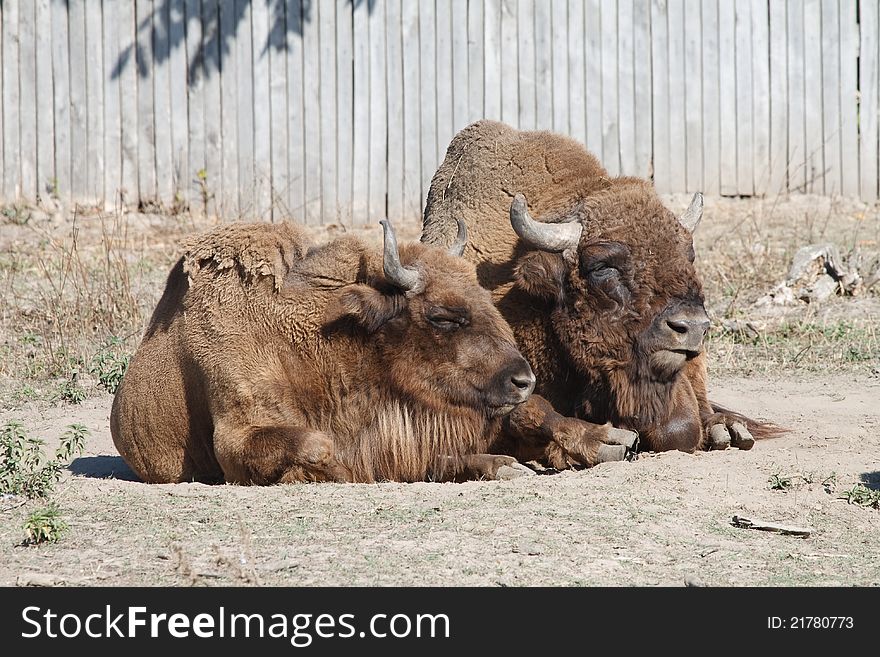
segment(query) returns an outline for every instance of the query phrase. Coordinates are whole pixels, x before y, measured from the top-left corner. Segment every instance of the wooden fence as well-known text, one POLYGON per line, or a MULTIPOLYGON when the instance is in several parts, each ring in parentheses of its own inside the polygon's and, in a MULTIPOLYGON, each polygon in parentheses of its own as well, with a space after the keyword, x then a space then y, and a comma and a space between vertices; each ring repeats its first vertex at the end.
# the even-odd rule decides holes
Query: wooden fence
POLYGON ((2 77, 0 202, 54 197, 89 203, 191 204, 230 217, 294 217, 306 222, 357 224, 419 214, 430 179, 455 131, 480 117, 499 119, 524 129, 551 129, 572 135, 600 157, 610 172, 652 176, 659 191, 696 191, 727 195, 773 195, 786 191, 844 195, 872 201, 878 197, 878 0, 229 0, 1 0, 0 11, 0 73, 2 77))

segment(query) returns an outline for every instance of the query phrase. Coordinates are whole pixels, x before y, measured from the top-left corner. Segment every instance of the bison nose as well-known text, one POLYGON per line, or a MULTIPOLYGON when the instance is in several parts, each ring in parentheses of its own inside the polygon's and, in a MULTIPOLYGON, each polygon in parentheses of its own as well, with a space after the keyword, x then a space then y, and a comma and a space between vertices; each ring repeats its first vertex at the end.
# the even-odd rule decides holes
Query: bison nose
POLYGON ((710 321, 705 311, 701 307, 681 310, 666 318, 667 336, 670 342, 668 349, 675 350, 698 351, 702 348, 703 339, 710 325, 710 321))
POLYGON ((516 404, 526 401, 534 390, 536 379, 528 363, 524 360, 510 372, 507 384, 507 395, 510 402, 516 404))

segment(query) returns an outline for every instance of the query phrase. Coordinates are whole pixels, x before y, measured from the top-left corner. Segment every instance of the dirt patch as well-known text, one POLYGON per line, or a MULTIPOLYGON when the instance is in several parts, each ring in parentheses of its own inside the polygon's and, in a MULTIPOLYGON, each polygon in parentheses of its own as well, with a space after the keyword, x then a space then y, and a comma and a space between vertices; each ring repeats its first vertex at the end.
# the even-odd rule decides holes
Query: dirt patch
MULTIPOLYGON (((710 585, 880 585, 880 511, 848 503, 839 496, 858 483, 880 489, 880 355, 877 332, 880 304, 876 289, 860 297, 773 315, 759 312, 752 304, 785 275, 791 255, 803 244, 832 239, 842 248, 876 249, 880 222, 875 207, 813 196, 773 201, 707 200, 706 215, 697 237, 698 259, 714 324, 710 344, 710 393, 723 405, 791 427, 792 433, 744 452, 645 455, 632 463, 604 464, 590 470, 509 481, 456 484, 297 485, 260 488, 190 484, 151 486, 138 482, 115 451, 109 433, 110 396, 90 366, 96 355, 108 353, 108 338, 121 353, 132 351, 175 257, 180 236, 212 224, 209 218, 127 214, 83 214, 75 231, 70 215, 35 214, 24 223, 0 223, 0 283, 5 293, 0 325, 0 423, 19 418, 29 433, 55 443, 70 423, 83 423, 90 431, 85 453, 71 464, 54 496, 70 528, 58 544, 22 548, 24 520, 40 503, 17 506, 0 499, 0 584, 170 585, 682 585, 686 578, 710 585), (731 526, 733 515, 812 528, 808 539, 731 526), (86 393, 77 405, 63 401, 59 386, 72 379, 86 393), (751 321, 758 330, 727 330, 723 320, 751 321), (109 300, 96 315, 75 315, 93 311, 92 292, 109 300), (109 291, 88 283, 103 280, 109 291)), ((418 235, 418 221, 400 226, 404 238, 418 235)), ((381 241, 379 226, 358 230, 369 240, 381 241)), ((684 209, 687 197, 668 197, 670 208, 684 209)), ((319 241, 341 228, 327 227, 313 231, 319 241)))

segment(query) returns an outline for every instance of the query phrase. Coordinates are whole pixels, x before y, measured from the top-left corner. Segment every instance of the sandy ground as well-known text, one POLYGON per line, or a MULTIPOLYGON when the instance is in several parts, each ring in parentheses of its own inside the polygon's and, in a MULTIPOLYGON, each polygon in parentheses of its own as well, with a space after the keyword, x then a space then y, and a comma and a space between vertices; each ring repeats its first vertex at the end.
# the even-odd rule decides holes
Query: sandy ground
MULTIPOLYGON (((20 546, 25 507, 4 513, 0 533, 0 586, 31 582, 94 585, 234 585, 682 585, 686 579, 708 585, 880 585, 880 512, 840 500, 839 493, 859 482, 880 486, 880 378, 839 375, 795 380, 728 378, 712 383, 714 399, 760 418, 771 418, 794 429, 787 437, 759 443, 752 451, 646 455, 631 463, 605 464, 592 469, 509 481, 456 484, 297 485, 262 488, 192 484, 149 486, 136 481, 114 449, 109 433, 110 395, 93 398, 76 407, 18 408, 15 417, 28 416, 27 429, 46 438, 58 437, 69 422, 82 422, 92 431, 86 454, 74 461, 56 496, 71 528, 61 543, 36 548, 20 546), (812 536, 803 538, 732 527, 734 515, 813 528, 812 536), (790 490, 771 490, 768 481, 774 473, 792 478, 790 490)), ((0 422, 14 416, 4 411, 0 422)))

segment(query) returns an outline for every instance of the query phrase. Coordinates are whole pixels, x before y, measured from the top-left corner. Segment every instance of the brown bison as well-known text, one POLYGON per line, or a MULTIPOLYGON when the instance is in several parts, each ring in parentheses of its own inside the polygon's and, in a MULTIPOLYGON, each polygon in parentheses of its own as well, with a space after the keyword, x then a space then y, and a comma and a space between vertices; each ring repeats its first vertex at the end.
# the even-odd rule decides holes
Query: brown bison
MULTIPOLYGON (((466 239, 463 223, 451 252, 417 243, 398 248, 391 226, 385 222, 385 252, 370 249, 354 238, 344 237, 324 246, 310 248, 301 230, 292 224, 232 224, 193 239, 170 273, 165 290, 115 398, 111 416, 111 432, 118 451, 144 482, 223 481, 250 484, 304 481, 355 481, 490 478, 532 474, 511 457, 486 454, 493 443, 502 442, 501 425, 507 412, 528 401, 536 381, 528 363, 518 351, 511 330, 477 280, 474 267, 459 256, 466 239)), ((525 438, 533 443, 551 440, 536 434, 525 438)), ((583 459, 596 458, 590 445, 583 459)))
MULTIPOLYGON (((695 270, 692 234, 702 216, 702 196, 697 194, 688 210, 678 219, 662 203, 650 182, 634 177, 612 178, 595 158, 576 141, 554 133, 519 131, 501 123, 481 120, 456 134, 431 184, 424 215, 422 242, 437 245, 448 243, 455 233, 456 218, 465 218, 471 239, 463 255, 477 266, 479 281, 488 288, 538 377, 537 391, 561 414, 638 431, 642 447, 651 450, 722 448, 730 444, 749 450, 756 437, 772 435, 778 430, 713 405, 707 398, 703 338, 709 326, 700 280, 695 270)), ((517 410, 510 419, 526 426, 532 421, 517 410)))

